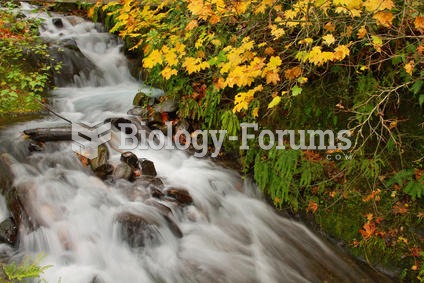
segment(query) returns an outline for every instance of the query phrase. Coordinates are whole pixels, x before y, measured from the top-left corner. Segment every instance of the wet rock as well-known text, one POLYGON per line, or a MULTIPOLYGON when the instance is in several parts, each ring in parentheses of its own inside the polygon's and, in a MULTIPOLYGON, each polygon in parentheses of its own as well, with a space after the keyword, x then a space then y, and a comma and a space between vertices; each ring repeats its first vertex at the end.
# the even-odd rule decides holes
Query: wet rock
POLYGON ((53 17, 52 22, 57 28, 63 28, 64 26, 62 19, 58 18, 54 18, 53 17))
POLYGON ((59 45, 69 49, 73 50, 77 52, 81 52, 78 46, 76 41, 75 40, 70 38, 65 38, 67 39, 61 39, 58 43, 59 45))
POLYGON ((124 163, 121 163, 114 169, 113 174, 113 180, 123 179, 131 181, 132 179, 133 181, 133 170, 128 164, 124 163))
POLYGON ((167 98, 169 99, 165 99, 162 103, 158 104, 153 107, 154 110, 161 113, 166 112, 175 112, 177 109, 177 105, 176 100, 172 98, 167 98))
POLYGON ((12 245, 16 243, 18 233, 18 229, 15 222, 12 218, 7 218, 7 219, 0 223, 0 242, 6 243, 12 245))
POLYGON ((141 168, 143 177, 144 176, 151 176, 156 177, 157 175, 157 173, 153 162, 149 160, 145 159, 140 159, 139 161, 141 168))
MULTIPOLYGON (((103 145, 98 146, 98 156, 95 158, 90 160, 90 164, 93 171, 94 169, 94 171, 98 168, 107 164, 109 157, 109 152, 107 147, 105 144, 101 144, 103 145)), ((107 169, 105 168, 104 168, 102 169, 107 169)))
POLYGON ((30 142, 28 146, 28 150, 31 152, 42 152, 44 150, 43 145, 42 143, 38 142, 30 142))
POLYGON ((164 218, 167 223, 168 227, 173 234, 178 238, 182 238, 183 236, 183 234, 179 227, 172 219, 172 218, 166 215, 165 214, 164 218))
POLYGON ((125 163, 129 165, 130 166, 134 169, 139 168, 140 165, 139 162, 138 158, 134 153, 130 152, 125 152, 121 154, 121 156, 120 160, 125 163))
POLYGON ((164 185, 161 179, 156 177, 146 175, 142 175, 136 179, 136 184, 137 184, 146 188, 152 187, 156 187, 161 191, 163 190, 164 186, 164 185))
POLYGON ((161 214, 164 218, 168 227, 170 230, 176 237, 181 238, 183 237, 183 234, 179 227, 175 222, 173 219, 173 214, 171 209, 167 206, 153 199, 149 199, 145 201, 145 204, 149 205, 157 209, 161 214))
POLYGON ((151 186, 150 191, 152 197, 160 199, 166 195, 161 191, 161 190, 156 187, 152 187, 151 186))
POLYGON ((142 91, 139 91, 135 96, 133 100, 133 105, 136 106, 142 106, 153 105, 155 101, 155 97, 153 97, 147 93, 142 91))
POLYGON ((94 174, 99 178, 103 180, 105 180, 109 175, 113 174, 114 170, 114 169, 113 165, 109 164, 104 164, 98 167, 94 170, 94 174))
POLYGON ((173 199, 174 199, 179 203, 183 205, 188 205, 192 203, 194 201, 193 200, 188 191, 184 189, 178 188, 170 188, 165 191, 165 195, 170 198, 173 199))
POLYGON ((69 85, 71 83, 76 83, 79 77, 90 77, 91 72, 96 72, 101 73, 96 67, 79 49, 79 48, 72 43, 72 40, 68 40, 63 43, 69 47, 64 46, 59 42, 49 47, 49 55, 53 58, 56 63, 61 63, 62 69, 55 71, 57 70, 52 69, 52 74, 54 79, 55 85, 60 87, 69 85))
POLYGON ((133 129, 128 126, 129 125, 131 124, 134 125, 137 130, 139 130, 141 126, 140 123, 138 123, 135 121, 129 119, 123 118, 112 118, 110 119, 106 119, 105 122, 110 122, 114 127, 120 131, 125 133, 125 134, 129 135, 133 133, 133 129))
POLYGON ((130 115, 141 117, 141 119, 147 119, 149 115, 149 111, 145 108, 143 108, 139 106, 136 107, 128 111, 127 114, 130 115))
POLYGON ((129 246, 134 248, 138 247, 142 247, 149 243, 154 243, 157 238, 158 227, 156 223, 151 223, 143 217, 139 215, 134 214, 127 212, 120 213, 117 218, 117 221, 120 225, 120 230, 122 239, 127 242, 129 246))
POLYGON ((75 26, 75 25, 83 23, 83 22, 82 18, 74 16, 67 16, 66 18, 71 25, 75 26))
POLYGON ((159 112, 154 112, 149 118, 147 124, 149 128, 155 130, 155 129, 159 129, 162 127, 163 123, 162 114, 159 112))

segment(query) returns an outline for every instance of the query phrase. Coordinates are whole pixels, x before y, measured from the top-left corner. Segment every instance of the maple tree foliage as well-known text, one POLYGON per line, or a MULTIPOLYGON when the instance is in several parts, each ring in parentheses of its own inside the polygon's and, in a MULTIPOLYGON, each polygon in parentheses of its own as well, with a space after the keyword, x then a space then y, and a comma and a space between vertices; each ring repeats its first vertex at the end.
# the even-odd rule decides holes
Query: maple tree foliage
MULTIPOLYGON (((387 205, 386 218, 404 216, 407 222, 414 218, 419 224, 424 215, 418 203, 415 210, 407 206, 407 199, 419 198, 424 194, 419 182, 407 175, 407 181, 388 191, 375 185, 385 178, 397 178, 388 149, 399 153, 402 166, 418 168, 424 159, 408 163, 403 156, 406 131, 401 127, 412 115, 406 118, 396 112, 407 104, 421 110, 424 103, 424 8, 421 0, 294 0, 289 2, 280 0, 176 0, 172 1, 138 0, 123 0, 92 8, 102 10, 114 21, 111 31, 119 34, 140 57, 141 63, 148 76, 146 82, 161 88, 180 102, 179 116, 201 121, 204 128, 227 129, 230 135, 236 135, 241 122, 258 122, 261 129, 291 125, 349 129, 353 137, 353 152, 367 156, 340 167, 325 161, 320 153, 264 152, 255 148, 241 156, 242 162, 253 174, 258 185, 267 192, 277 207, 287 204, 295 211, 300 207, 321 219, 327 218, 333 206, 343 210, 352 205, 352 194, 357 193, 356 206, 377 210, 377 205, 387 205), (367 186, 367 191, 355 187, 367 186), (362 181, 359 185, 351 180, 362 181)), ((410 257, 410 247, 404 242, 405 231, 388 228, 376 211, 372 211, 375 217, 368 217, 365 224, 361 215, 354 228, 348 227, 358 247, 390 246, 393 241, 407 251, 398 256, 400 261, 410 257)), ((419 118, 408 125, 416 131, 423 121, 419 118)), ((416 256, 412 256, 416 272, 421 268, 416 256)), ((338 219, 340 213, 334 209, 333 219, 338 219)), ((342 226, 346 223, 335 225, 329 220, 329 226, 342 226)), ((411 156, 420 155, 414 151, 411 156)))

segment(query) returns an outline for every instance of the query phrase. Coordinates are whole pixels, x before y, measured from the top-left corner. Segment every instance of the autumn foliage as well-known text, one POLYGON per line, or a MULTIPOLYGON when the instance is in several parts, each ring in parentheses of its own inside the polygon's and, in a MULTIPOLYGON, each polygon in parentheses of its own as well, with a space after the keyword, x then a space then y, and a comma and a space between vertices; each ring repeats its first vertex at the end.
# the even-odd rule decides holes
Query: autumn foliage
MULTIPOLYGON (((253 140, 251 150, 238 152, 245 172, 251 174, 277 207, 297 212, 301 210, 314 215, 319 223, 332 235, 354 243, 357 253, 368 258, 376 251, 385 253, 385 263, 395 260, 397 265, 409 271, 415 265, 413 279, 424 277, 423 256, 416 252, 424 244, 403 226, 421 227, 424 208, 420 202, 424 196, 424 186, 421 179, 417 179, 415 172, 421 172, 424 166, 424 139, 422 111, 424 102, 424 6, 420 0, 295 0, 291 1, 269 0, 184 0, 166 1, 144 0, 123 0, 103 5, 97 4, 89 13, 95 18, 101 10, 112 32, 116 32, 125 40, 130 52, 138 54, 146 82, 162 89, 179 101, 179 117, 200 122, 203 128, 225 129, 229 135, 238 135, 241 122, 258 122, 260 129, 349 129, 352 134, 353 149, 349 152, 354 158, 338 162, 327 160, 326 156, 339 152, 279 151, 274 148, 266 152, 254 146, 253 140)), ((238 148, 236 143, 227 142, 223 145, 229 151, 238 148)), ((374 262, 384 261, 380 256, 376 256, 374 262)))

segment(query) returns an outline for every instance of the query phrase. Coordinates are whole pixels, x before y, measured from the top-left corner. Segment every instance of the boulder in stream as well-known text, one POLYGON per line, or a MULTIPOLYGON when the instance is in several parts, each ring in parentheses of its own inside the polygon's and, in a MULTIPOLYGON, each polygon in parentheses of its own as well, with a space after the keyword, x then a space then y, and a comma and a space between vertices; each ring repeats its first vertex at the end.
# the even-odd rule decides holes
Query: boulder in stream
POLYGON ((124 163, 121 163, 117 165, 113 172, 113 180, 123 179, 131 181, 132 179, 133 181, 133 170, 128 164, 124 163))
POLYGON ((145 159, 140 159, 139 162, 140 166, 142 171, 141 172, 143 176, 149 176, 156 177, 157 175, 157 173, 153 162, 149 160, 145 159))
POLYGON ((178 188, 167 188, 169 189, 165 190, 165 194, 168 198, 173 199, 182 205, 188 205, 193 203, 193 200, 191 196, 187 190, 186 189, 178 188))
POLYGON ((18 228, 13 218, 9 217, 2 222, 0 224, 0 242, 6 243, 14 246, 17 240, 18 232, 18 228))
POLYGON ((117 216, 116 220, 120 225, 120 231, 122 239, 127 242, 129 246, 134 248, 139 247, 144 247, 148 243, 154 243, 157 237, 158 229, 157 223, 152 223, 140 215, 135 214, 128 212, 123 212, 117 216))

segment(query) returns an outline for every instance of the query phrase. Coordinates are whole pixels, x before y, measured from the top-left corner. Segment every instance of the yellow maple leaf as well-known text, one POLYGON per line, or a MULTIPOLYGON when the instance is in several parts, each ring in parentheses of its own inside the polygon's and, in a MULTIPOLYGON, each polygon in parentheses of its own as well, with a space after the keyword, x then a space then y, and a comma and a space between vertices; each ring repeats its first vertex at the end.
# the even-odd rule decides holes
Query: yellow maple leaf
POLYGON ((253 118, 257 118, 258 116, 259 111, 259 107, 257 107, 253 109, 252 112, 252 116, 253 118))
POLYGON ((330 45, 334 43, 335 41, 335 39, 333 35, 332 34, 328 34, 322 37, 323 41, 323 43, 329 46, 330 45))
POLYGON ((404 69, 408 74, 412 76, 413 71, 414 67, 414 61, 412 60, 410 61, 404 65, 404 69))
POLYGON ((201 58, 186 57, 182 65, 187 71, 190 74, 206 69, 210 67, 209 63, 205 61, 203 63, 201 59, 201 58))
POLYGON ((365 0, 363 6, 364 4, 365 9, 370 12, 381 11, 386 10, 384 9, 390 10, 395 6, 393 1, 391 0, 365 0))
POLYGON ((333 60, 334 58, 334 54, 335 53, 326 51, 324 52, 321 51, 321 46, 314 46, 311 51, 306 55, 305 59, 309 61, 311 63, 318 66, 322 66, 325 63, 333 60))
POLYGON ((355 9, 360 9, 362 5, 362 0, 333 0, 333 4, 336 6, 343 6, 350 10, 355 9))
POLYGON ((313 39, 311 38, 304 38, 306 39, 299 40, 298 44, 299 43, 300 44, 304 44, 308 45, 312 43, 313 41, 313 39))
POLYGON ((367 33, 367 30, 365 26, 363 26, 358 30, 357 35, 359 39, 361 39, 365 37, 367 33))
POLYGON ((276 25, 270 25, 271 31, 272 36, 273 34, 274 40, 276 40, 285 35, 285 32, 283 28, 280 28, 276 25))
POLYGON ((234 103, 235 105, 233 109, 233 113, 239 112, 243 110, 247 110, 248 108, 249 103, 253 100, 254 96, 255 93, 263 90, 263 86, 262 85, 258 85, 258 86, 245 92, 241 92, 236 95, 234 103))
POLYGON ((272 100, 268 105, 268 109, 271 109, 278 105, 281 101, 281 96, 275 96, 272 100))
POLYGON ((387 27, 390 27, 392 24, 393 19, 393 15, 391 12, 381 11, 373 15, 373 17, 376 21, 377 24, 380 25, 387 27))
POLYGON ((417 16, 414 21, 415 28, 422 33, 424 33, 424 16, 417 16))
POLYGON ((344 45, 340 45, 336 47, 334 51, 334 60, 336 60, 340 61, 344 59, 344 58, 350 54, 350 50, 349 50, 348 46, 344 45))
POLYGON ((167 80, 169 80, 171 76, 175 75, 177 74, 177 70, 174 69, 167 66, 167 67, 164 68, 161 72, 162 77, 163 77, 167 80))
POLYGON ((267 68, 270 70, 276 70, 282 63, 282 61, 280 57, 278 56, 271 56, 268 65, 267 63, 267 68))
POLYGON ((381 38, 375 35, 371 36, 374 49, 378 52, 381 52, 381 48, 383 44, 383 42, 381 38))
POLYGON ((174 66, 178 64, 178 60, 175 48, 170 49, 168 48, 164 48, 166 47, 165 45, 162 49, 162 51, 164 55, 164 61, 170 66, 174 66))
POLYGON ((144 58, 143 62, 143 66, 146 68, 152 68, 158 64, 162 64, 163 62, 162 55, 160 51, 155 49, 146 57, 144 58))

